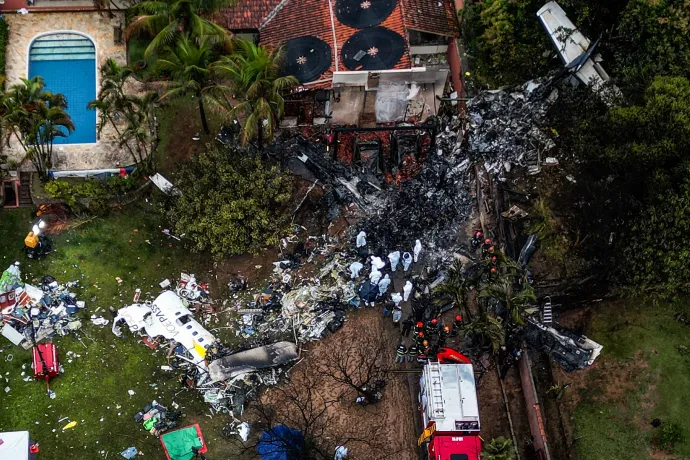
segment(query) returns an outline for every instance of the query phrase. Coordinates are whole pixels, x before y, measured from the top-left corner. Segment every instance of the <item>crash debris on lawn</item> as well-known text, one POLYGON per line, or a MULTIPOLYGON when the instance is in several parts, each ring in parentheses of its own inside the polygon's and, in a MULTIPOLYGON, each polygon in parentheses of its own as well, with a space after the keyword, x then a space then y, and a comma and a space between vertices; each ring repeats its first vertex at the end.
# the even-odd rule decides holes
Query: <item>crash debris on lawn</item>
POLYGON ((70 288, 76 287, 78 282, 69 282, 65 284, 59 284, 56 279, 49 275, 44 276, 39 287, 21 281, 21 272, 18 262, 9 266, 0 279, 0 319, 3 325, 1 334, 15 345, 20 345, 27 349, 42 340, 57 335, 63 336, 82 328, 82 322, 75 317, 78 312, 86 308, 85 302, 76 298, 76 294, 70 292, 70 288))

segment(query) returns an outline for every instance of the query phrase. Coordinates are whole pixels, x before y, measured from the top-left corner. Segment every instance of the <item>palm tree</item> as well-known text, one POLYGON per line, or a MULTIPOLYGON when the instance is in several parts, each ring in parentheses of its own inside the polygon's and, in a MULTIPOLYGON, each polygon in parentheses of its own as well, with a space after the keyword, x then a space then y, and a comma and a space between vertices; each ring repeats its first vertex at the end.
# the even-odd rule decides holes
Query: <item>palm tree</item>
POLYGON ((508 312, 514 323, 522 325, 525 323, 522 317, 525 309, 532 301, 536 300, 536 296, 532 287, 527 283, 523 283, 521 289, 517 293, 513 293, 511 277, 503 276, 492 282, 483 283, 479 293, 479 298, 494 298, 504 303, 508 312))
POLYGON ((492 353, 496 353, 505 342, 505 330, 501 321, 494 317, 485 313, 477 316, 474 320, 464 327, 463 332, 467 335, 479 341, 482 346, 491 346, 492 353))
POLYGON ((31 79, 21 79, 21 83, 13 85, 3 96, 0 111, 0 116, 7 143, 14 136, 36 168, 41 178, 46 180, 48 171, 52 166, 53 143, 56 138, 68 136, 75 128, 73 123, 66 111, 67 105, 66 97, 59 93, 54 93, 45 90, 45 84, 42 78, 37 76, 31 79))
POLYGON ((499 437, 491 440, 489 443, 485 444, 482 454, 482 458, 485 460, 512 460, 515 456, 515 450, 511 440, 503 437, 499 437))
POLYGON ((128 150, 132 157, 134 163, 149 167, 152 160, 151 149, 146 147, 154 141, 156 131, 152 109, 158 101, 158 95, 155 91, 147 93, 142 97, 126 94, 124 88, 127 81, 133 74, 132 69, 127 66, 121 66, 114 60, 108 59, 101 68, 101 89, 98 94, 98 98, 88 103, 88 108, 98 110, 99 120, 97 126, 99 135, 108 123, 113 126, 119 137, 120 145, 128 150))
POLYGON ((450 299, 457 307, 460 311, 462 316, 468 321, 472 319, 472 314, 466 301, 465 302, 466 281, 463 272, 463 266, 461 260, 455 260, 447 272, 447 280, 438 286, 435 291, 442 296, 441 299, 450 299))
POLYGON ((224 81, 226 86, 218 86, 215 90, 239 101, 234 107, 228 107, 230 117, 242 122, 241 142, 245 147, 253 138, 258 136, 259 148, 262 144, 262 139, 272 140, 274 131, 284 111, 284 100, 281 93, 299 82, 294 76, 280 76, 281 49, 271 51, 250 41, 236 40, 236 52, 223 57, 212 65, 213 74, 220 80, 224 81))
POLYGON ((134 8, 138 15, 125 30, 125 38, 129 40, 132 36, 145 33, 153 37, 145 52, 145 56, 150 56, 154 51, 173 46, 186 35, 196 39, 207 36, 214 43, 230 44, 231 35, 227 30, 204 18, 224 7, 235 4, 238 0, 147 0, 137 4, 134 8))
POLYGON ((198 100, 200 116, 203 130, 206 134, 210 133, 205 111, 204 100, 211 100, 209 89, 211 85, 210 72, 209 67, 213 58, 211 44, 208 37, 203 37, 196 43, 186 35, 173 47, 168 47, 164 59, 159 59, 156 63, 157 69, 167 72, 171 75, 171 83, 168 90, 160 99, 165 99, 183 96, 192 93, 198 100))

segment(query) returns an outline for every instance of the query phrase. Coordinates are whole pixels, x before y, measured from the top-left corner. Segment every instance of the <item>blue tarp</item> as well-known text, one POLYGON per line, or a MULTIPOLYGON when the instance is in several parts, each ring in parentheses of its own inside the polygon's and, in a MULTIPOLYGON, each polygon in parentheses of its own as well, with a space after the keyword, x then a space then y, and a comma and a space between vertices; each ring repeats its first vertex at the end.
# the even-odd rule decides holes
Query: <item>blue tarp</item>
POLYGON ((264 432, 256 448, 257 452, 261 455, 261 460, 297 460, 300 458, 299 454, 303 447, 304 442, 302 434, 299 430, 293 429, 281 424, 264 432))

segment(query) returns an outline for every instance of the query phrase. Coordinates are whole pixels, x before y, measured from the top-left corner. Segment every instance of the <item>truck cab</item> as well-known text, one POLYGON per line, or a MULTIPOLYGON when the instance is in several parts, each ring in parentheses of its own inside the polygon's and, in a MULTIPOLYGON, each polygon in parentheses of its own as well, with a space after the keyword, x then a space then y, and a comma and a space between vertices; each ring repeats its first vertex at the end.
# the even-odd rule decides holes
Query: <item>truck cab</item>
POLYGON ((424 446, 429 460, 481 460, 482 441, 479 436, 480 422, 475 378, 472 365, 467 363, 457 364, 430 362, 424 367, 420 382, 419 402, 424 431, 418 441, 419 447, 424 446))

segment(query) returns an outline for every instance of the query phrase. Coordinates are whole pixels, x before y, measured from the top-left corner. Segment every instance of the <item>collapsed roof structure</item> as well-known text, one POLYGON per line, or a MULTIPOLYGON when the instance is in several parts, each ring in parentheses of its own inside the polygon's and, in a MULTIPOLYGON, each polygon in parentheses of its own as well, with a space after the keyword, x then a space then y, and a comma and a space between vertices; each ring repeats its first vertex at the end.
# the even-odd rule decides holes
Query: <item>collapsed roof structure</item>
POLYGON ((329 117, 333 124, 364 126, 369 123, 381 122, 382 107, 390 106, 385 120, 424 119, 438 110, 436 96, 442 96, 450 71, 449 59, 460 62, 454 40, 460 35, 454 5, 448 0, 254 0, 223 9, 213 20, 242 37, 251 39, 272 48, 284 46, 283 73, 296 76, 301 85, 292 99, 287 100, 284 126, 308 124, 325 124, 329 117), (300 110, 291 111, 291 102, 320 103, 312 120, 300 118, 300 110), (410 97, 408 103, 393 105, 391 99, 398 98, 400 93, 410 97), (415 94, 410 94, 412 83, 422 88, 415 94))

